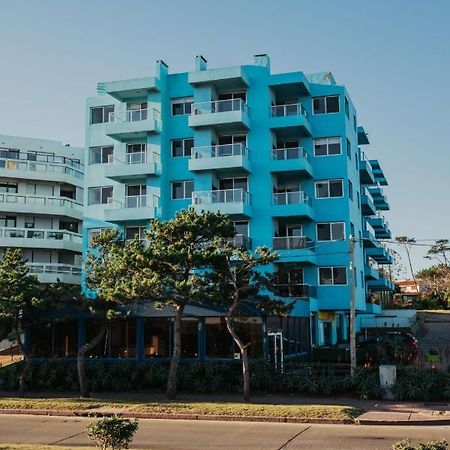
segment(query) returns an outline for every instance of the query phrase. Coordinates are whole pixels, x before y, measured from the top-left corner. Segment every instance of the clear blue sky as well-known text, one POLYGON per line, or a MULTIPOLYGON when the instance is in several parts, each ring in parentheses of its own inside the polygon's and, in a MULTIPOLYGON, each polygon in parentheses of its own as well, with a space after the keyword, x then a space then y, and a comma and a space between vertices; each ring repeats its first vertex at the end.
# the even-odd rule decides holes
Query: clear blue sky
MULTIPOLYGON (((391 185, 386 189, 392 209, 387 215, 394 235, 404 234, 421 239, 450 237, 450 205, 448 184, 450 176, 450 140, 447 133, 450 123, 450 0, 194 0, 38 0, 0 0, 0 133, 55 139, 81 146, 84 141, 84 109, 86 97, 95 95, 96 82, 153 75, 154 61, 162 57, 173 72, 192 70, 194 55, 203 54, 211 67, 251 63, 253 53, 269 53, 273 72, 301 70, 307 73, 330 69, 339 83, 346 85, 359 113, 359 120, 369 133, 372 144, 364 150, 371 157, 379 158, 391 185)), ((420 248, 413 251, 415 264, 418 268, 428 264, 420 248)))

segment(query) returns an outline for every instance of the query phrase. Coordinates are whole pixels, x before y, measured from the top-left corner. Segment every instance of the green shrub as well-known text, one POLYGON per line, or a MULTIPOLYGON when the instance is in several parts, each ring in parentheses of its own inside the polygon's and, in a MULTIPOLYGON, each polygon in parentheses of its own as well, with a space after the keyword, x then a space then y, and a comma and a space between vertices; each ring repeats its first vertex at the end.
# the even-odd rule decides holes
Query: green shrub
POLYGON ((138 421, 134 420, 124 419, 119 416, 115 416, 95 421, 87 425, 86 429, 88 436, 91 440, 95 441, 96 445, 104 450, 110 448, 114 450, 128 449, 135 433, 138 427, 138 421))
POLYGON ((433 441, 426 443, 421 443, 416 447, 411 446, 409 438, 398 442, 393 445, 392 450, 446 450, 448 446, 447 442, 445 440, 439 441, 433 441))

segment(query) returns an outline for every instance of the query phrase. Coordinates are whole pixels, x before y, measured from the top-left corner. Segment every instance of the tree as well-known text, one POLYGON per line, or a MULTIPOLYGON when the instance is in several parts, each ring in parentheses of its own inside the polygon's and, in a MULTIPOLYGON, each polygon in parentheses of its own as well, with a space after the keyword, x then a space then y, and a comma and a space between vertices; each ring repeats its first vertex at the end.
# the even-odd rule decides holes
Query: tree
POLYGON ((435 241, 435 244, 428 250, 426 258, 431 259, 437 259, 438 263, 442 264, 446 266, 450 266, 450 244, 448 239, 440 239, 435 241))
POLYGON ((142 255, 137 283, 133 286, 137 297, 155 300, 158 305, 171 306, 175 312, 173 334, 173 349, 167 383, 167 398, 172 399, 176 398, 177 386, 177 372, 181 354, 181 331, 182 319, 186 305, 190 302, 197 303, 215 303, 219 296, 218 287, 210 282, 209 274, 220 256, 220 250, 212 242, 218 238, 226 239, 234 236, 234 228, 227 215, 219 213, 206 212, 198 213, 192 208, 187 211, 183 210, 177 213, 174 219, 166 221, 154 220, 147 236, 147 245, 141 247, 142 255))
POLYGON ((250 400, 250 373, 248 357, 248 349, 251 343, 245 342, 236 329, 236 319, 249 318, 249 312, 259 311, 268 315, 286 315, 291 311, 293 304, 284 302, 270 295, 274 285, 274 275, 261 270, 279 259, 277 254, 266 247, 258 247, 253 254, 243 248, 238 248, 218 238, 215 243, 222 256, 214 271, 210 274, 212 283, 220 287, 221 303, 226 310, 225 317, 226 325, 229 332, 240 351, 242 365, 243 383, 243 394, 245 402, 250 400))
POLYGON ((442 299, 443 302, 448 306, 450 299, 450 266, 443 264, 439 264, 423 270, 417 273, 417 278, 424 284, 428 291, 425 295, 432 295, 442 299))
POLYGON ((410 269, 410 272, 415 284, 416 288, 417 292, 418 291, 418 287, 416 279, 413 268, 410 252, 411 248, 416 242, 417 241, 413 238, 409 238, 406 236, 399 236, 395 237, 395 239, 398 243, 403 245, 406 253, 410 269))
POLYGON ((26 377, 31 364, 31 358, 22 338, 24 318, 30 317, 42 307, 44 302, 42 298, 37 277, 29 274, 29 270, 25 264, 22 253, 20 249, 7 249, 3 255, 3 259, 0 263, 0 318, 6 319, 11 321, 17 342, 24 359, 24 363, 19 375, 19 392, 22 397, 24 395, 25 383, 26 377))
POLYGON ((102 341, 107 329, 109 320, 129 313, 131 306, 138 296, 134 288, 137 284, 136 278, 140 276, 141 246, 138 240, 134 240, 127 244, 121 234, 115 229, 108 229, 93 237, 87 256, 85 265, 86 271, 85 285, 89 290, 86 295, 81 297, 81 308, 87 311, 94 317, 99 320, 100 324, 97 334, 89 341, 79 348, 77 356, 77 364, 81 396, 86 398, 89 394, 85 372, 85 359, 86 353, 94 348, 102 341))

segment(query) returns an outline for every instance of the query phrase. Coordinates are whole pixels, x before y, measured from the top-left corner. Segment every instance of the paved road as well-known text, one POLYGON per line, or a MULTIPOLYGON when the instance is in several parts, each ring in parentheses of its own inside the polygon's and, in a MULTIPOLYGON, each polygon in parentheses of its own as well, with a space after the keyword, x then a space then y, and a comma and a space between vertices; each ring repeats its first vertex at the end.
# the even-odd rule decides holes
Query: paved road
MULTIPOLYGON (((359 450, 363 449, 390 450, 393 443, 407 437, 414 441, 446 438, 450 442, 450 427, 396 427, 374 426, 292 424, 264 423, 196 421, 168 420, 146 420, 140 420, 139 430, 131 448, 162 450, 302 450, 316 449, 325 450, 359 450)), ((83 430, 90 419, 82 418, 5 415, 0 415, 0 443, 34 443, 62 445, 72 448, 90 443, 83 430)))

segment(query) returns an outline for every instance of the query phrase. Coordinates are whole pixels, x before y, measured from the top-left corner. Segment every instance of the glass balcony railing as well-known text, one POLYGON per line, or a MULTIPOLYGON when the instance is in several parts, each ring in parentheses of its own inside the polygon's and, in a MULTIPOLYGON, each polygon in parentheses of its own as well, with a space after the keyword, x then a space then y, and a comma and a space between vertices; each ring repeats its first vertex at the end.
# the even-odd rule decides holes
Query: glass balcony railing
POLYGON ((27 263, 30 273, 35 274, 49 273, 50 274, 67 274, 77 276, 81 276, 81 266, 75 265, 66 264, 58 263, 27 263))
POLYGON ((272 105, 270 111, 272 117, 277 117, 294 116, 302 115, 307 118, 308 114, 304 106, 300 103, 291 103, 293 104, 272 105))
POLYGON ((224 190, 199 191, 193 192, 193 205, 206 205, 222 203, 243 203, 250 204, 250 193, 243 189, 228 189, 224 190))
POLYGON ((288 297, 307 298, 316 296, 316 290, 315 286, 305 284, 295 283, 291 283, 287 284, 277 283, 274 287, 274 291, 276 295, 283 297, 288 297))
POLYGON ((126 153, 125 157, 125 161, 119 158, 114 157, 113 155, 109 155, 108 159, 108 163, 113 163, 119 165, 129 165, 140 164, 153 163, 160 162, 160 154, 156 152, 150 152, 147 151, 143 152, 138 152, 126 153))
POLYGON ((30 195, 24 195, 9 193, 0 193, 0 203, 15 204, 31 205, 35 205, 55 207, 60 207, 71 208, 80 211, 83 209, 83 205, 79 203, 72 199, 64 197, 53 197, 30 195))
POLYGON ((249 151, 246 147, 244 143, 237 143, 233 144, 226 144, 206 146, 196 147, 192 149, 192 159, 213 158, 233 156, 243 156, 247 155, 249 151))
POLYGON ((307 158, 307 154, 302 147, 298 147, 296 148, 276 148, 272 149, 272 160, 287 160, 294 159, 307 158))
POLYGON ((240 111, 248 113, 248 105, 241 99, 231 99, 227 100, 220 100, 205 102, 194 103, 192 110, 192 115, 208 114, 212 114, 216 113, 234 111, 240 111))
POLYGON ((160 111, 154 108, 152 109, 143 109, 129 110, 122 112, 109 112, 109 122, 113 122, 117 121, 122 122, 134 122, 143 121, 152 118, 156 120, 160 120, 160 111))
POLYGON ((159 208, 159 197, 155 195, 142 194, 144 195, 133 195, 125 196, 123 202, 110 197, 109 203, 109 209, 134 208, 139 208, 154 207, 159 208))
POLYGON ((236 234, 234 237, 229 239, 229 241, 234 247, 238 248, 251 249, 252 242, 251 238, 245 235, 241 234, 236 234))
POLYGON ((50 240, 58 240, 77 243, 82 244, 82 235, 77 233, 72 232, 65 230, 59 230, 27 228, 12 228, 0 227, 0 237, 6 238, 29 239, 41 240, 45 239, 50 240))
POLYGON ((294 250, 305 249, 312 250, 314 247, 314 241, 307 237, 303 236, 285 236, 281 237, 273 237, 273 250, 294 250))
POLYGON ((305 204, 312 206, 311 205, 311 199, 302 191, 295 191, 293 192, 282 192, 273 194, 273 204, 276 205, 305 204))

